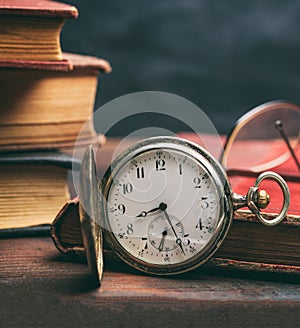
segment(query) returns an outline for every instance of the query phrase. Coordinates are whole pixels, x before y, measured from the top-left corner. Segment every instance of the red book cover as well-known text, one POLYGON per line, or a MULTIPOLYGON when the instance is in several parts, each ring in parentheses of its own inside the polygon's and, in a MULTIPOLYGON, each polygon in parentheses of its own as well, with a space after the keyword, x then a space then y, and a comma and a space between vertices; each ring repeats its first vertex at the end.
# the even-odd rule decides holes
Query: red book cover
POLYGON ((77 9, 73 6, 59 2, 54 1, 42 0, 36 0, 38 1, 30 0, 0 0, 0 15, 10 15, 33 16, 41 16, 69 18, 75 18, 79 15, 77 9))
POLYGON ((111 73, 111 67, 109 63, 105 60, 97 57, 81 55, 69 53, 62 53, 62 60, 53 61, 33 60, 16 60, 12 59, 2 60, 0 58, 0 68, 25 69, 43 70, 60 71, 71 71, 74 69, 84 69, 91 68, 99 70, 105 73, 111 73))

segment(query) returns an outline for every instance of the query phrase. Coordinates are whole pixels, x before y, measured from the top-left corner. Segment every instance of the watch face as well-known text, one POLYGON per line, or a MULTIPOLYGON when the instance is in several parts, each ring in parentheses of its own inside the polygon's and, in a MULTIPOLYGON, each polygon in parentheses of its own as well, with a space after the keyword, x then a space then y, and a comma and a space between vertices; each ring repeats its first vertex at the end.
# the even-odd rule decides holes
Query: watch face
POLYGON ((169 274, 183 272, 198 266, 209 258, 226 235, 232 216, 232 209, 228 201, 230 190, 223 171, 217 162, 208 155, 202 148, 181 139, 168 137, 166 138, 152 138, 138 144, 133 147, 115 161, 107 172, 101 186, 102 192, 104 198, 103 205, 107 241, 122 259, 131 265, 143 271, 159 274, 169 274))

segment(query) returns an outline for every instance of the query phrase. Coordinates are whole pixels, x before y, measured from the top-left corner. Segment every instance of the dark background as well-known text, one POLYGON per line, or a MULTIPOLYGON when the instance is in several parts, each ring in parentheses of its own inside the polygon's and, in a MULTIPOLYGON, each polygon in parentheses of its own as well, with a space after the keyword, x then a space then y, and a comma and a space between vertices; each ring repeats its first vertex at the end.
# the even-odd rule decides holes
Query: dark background
POLYGON ((269 100, 282 99, 300 104, 299 79, 300 65, 300 1, 264 0, 241 1, 173 0, 150 1, 146 0, 119 1, 111 0, 79 0, 70 2, 79 9, 79 19, 66 22, 62 34, 62 47, 64 51, 94 55, 109 60, 113 68, 113 73, 101 77, 96 103, 96 108, 115 98, 132 92, 153 90, 171 92, 188 99, 204 110, 216 126, 220 133, 228 132, 238 117, 253 107, 269 100))

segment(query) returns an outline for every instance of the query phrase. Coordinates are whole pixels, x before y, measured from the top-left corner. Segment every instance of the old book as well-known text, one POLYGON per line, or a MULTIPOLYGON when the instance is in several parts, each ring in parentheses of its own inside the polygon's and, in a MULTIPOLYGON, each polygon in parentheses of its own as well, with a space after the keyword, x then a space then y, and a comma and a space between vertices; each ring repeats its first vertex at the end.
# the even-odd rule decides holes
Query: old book
MULTIPOLYGON (((207 266, 220 267, 226 269, 234 269, 258 271, 280 272, 300 274, 300 251, 299 253, 300 242, 299 238, 300 232, 300 218, 288 218, 279 225, 275 227, 266 227, 261 225, 254 216, 247 213, 243 216, 239 211, 234 219, 228 235, 223 243, 212 259, 207 264, 207 266)), ((52 237, 57 247, 61 252, 80 255, 84 255, 84 250, 83 246, 78 213, 78 198, 67 202, 59 212, 52 224, 52 237)), ((110 252, 106 244, 106 250, 110 252)))
MULTIPOLYGON (((292 158, 283 164, 284 168, 274 168, 275 171, 283 172, 285 178, 290 190, 290 204, 287 216, 278 226, 272 227, 265 227, 258 221, 255 215, 246 208, 236 211, 234 221, 225 242, 215 255, 215 263, 225 268, 236 267, 249 270, 280 271, 300 273, 300 210, 298 200, 300 196, 300 190, 299 186, 300 180, 296 171, 292 176, 292 170, 287 169, 293 165, 292 158)), ((270 196, 270 205, 263 211, 265 216, 271 219, 277 216, 282 206, 283 199, 282 192, 277 184, 269 180, 263 182, 261 188, 267 190, 270 196)), ((246 194, 249 186, 252 186, 258 174, 253 172, 231 170, 227 172, 229 176, 233 190, 240 194, 246 194)))
POLYGON ((55 152, 30 152, 26 153, 13 153, 0 156, 0 229, 18 228, 45 224, 49 224, 53 219, 62 205, 70 198, 67 175, 73 164, 78 165, 72 158, 66 155, 55 152))
POLYGON ((9 0, 11 1, 0 0, 0 60, 35 60, 54 61, 63 60, 60 43, 60 35, 65 19, 70 18, 76 18, 78 14, 77 9, 73 6, 58 2, 46 0, 33 1, 21 0, 9 0))
MULTIPOLYGON (((64 57, 65 61, 63 64, 57 62, 31 61, 19 62, 17 66, 15 62, 7 63, 2 67, 0 77, 0 151, 5 151, 44 148, 57 148, 65 144, 73 145, 82 126, 93 112, 99 72, 107 72, 111 70, 109 63, 104 60, 93 57, 65 53, 64 57)), ((93 127, 91 127, 87 138, 94 135, 93 127)))

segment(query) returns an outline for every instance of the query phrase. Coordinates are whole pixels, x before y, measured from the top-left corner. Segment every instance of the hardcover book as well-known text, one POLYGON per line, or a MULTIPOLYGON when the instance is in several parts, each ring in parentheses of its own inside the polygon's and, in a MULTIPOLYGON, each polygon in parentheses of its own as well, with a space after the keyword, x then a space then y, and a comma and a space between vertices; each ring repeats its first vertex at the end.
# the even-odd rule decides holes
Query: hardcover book
POLYGON ((78 15, 77 9, 70 5, 58 2, 46 0, 33 1, 21 0, 9 0, 11 1, 0 0, 0 61, 13 59, 17 61, 22 60, 33 60, 58 61, 63 60, 60 43, 60 33, 65 20, 69 18, 76 18, 78 15))
MULTIPOLYGON (((56 62, 36 62, 24 61, 16 66, 14 61, 9 62, 8 67, 2 67, 0 77, 0 151, 12 151, 45 148, 59 148, 66 144, 73 145, 82 126, 93 112, 99 72, 110 72, 111 68, 107 61, 93 57, 64 53, 64 59, 67 64, 61 65, 56 62)), ((85 136, 88 138, 95 135, 91 126, 90 135, 85 136)))
POLYGON ((45 224, 49 224, 53 219, 62 205, 70 199, 68 183, 68 170, 72 168, 72 164, 79 165, 72 158, 66 155, 55 152, 30 152, 26 153, 13 153, 0 156, 0 229, 20 228, 45 224))

